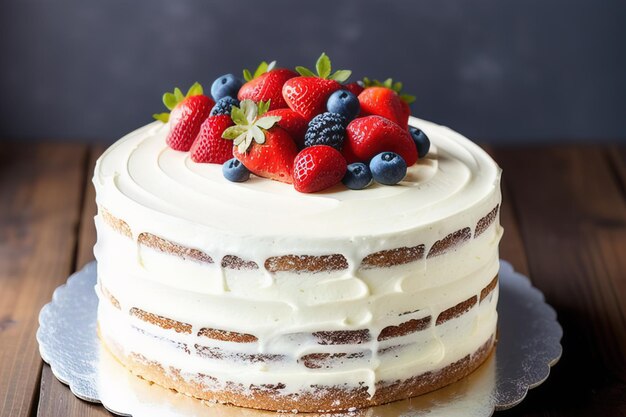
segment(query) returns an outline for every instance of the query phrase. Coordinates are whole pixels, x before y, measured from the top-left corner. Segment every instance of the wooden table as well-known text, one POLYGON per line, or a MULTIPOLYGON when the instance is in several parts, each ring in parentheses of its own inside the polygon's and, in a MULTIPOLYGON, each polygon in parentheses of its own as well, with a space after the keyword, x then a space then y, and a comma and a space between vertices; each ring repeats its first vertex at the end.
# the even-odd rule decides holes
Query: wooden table
MULTIPOLYGON (((516 269, 528 275, 556 310, 564 330, 563 355, 547 382, 530 392, 522 404, 496 416, 626 416, 626 148, 591 146, 489 148, 504 170, 502 221, 505 233, 501 246, 501 257, 511 262, 516 269)), ((54 288, 64 283, 70 274, 91 260, 95 234, 92 218, 95 214, 94 193, 90 180, 95 161, 103 149, 80 144, 34 144, 0 143, 0 417, 41 416, 110 416, 102 407, 77 400, 65 385, 58 382, 40 358, 35 337, 39 309, 49 301, 54 288)))

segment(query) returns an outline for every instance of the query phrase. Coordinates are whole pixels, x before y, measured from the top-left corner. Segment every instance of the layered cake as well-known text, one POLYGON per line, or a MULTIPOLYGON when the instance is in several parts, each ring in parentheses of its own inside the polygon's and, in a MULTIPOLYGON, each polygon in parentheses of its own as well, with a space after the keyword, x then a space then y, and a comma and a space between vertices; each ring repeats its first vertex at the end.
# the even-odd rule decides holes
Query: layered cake
POLYGON ((491 353, 496 339, 500 226, 500 169, 488 155, 469 140, 447 128, 406 115, 402 104, 394 115, 382 114, 395 106, 390 100, 381 111, 368 106, 367 91, 403 98, 395 86, 382 83, 346 84, 342 74, 325 74, 324 63, 317 75, 265 67, 245 81, 230 75, 215 80, 210 98, 196 85, 186 96, 175 90, 171 116, 141 128, 120 139, 101 156, 95 170, 98 279, 98 321, 100 338, 111 353, 133 373, 157 384, 200 399, 260 409, 311 412, 326 412, 371 406, 422 394, 456 381, 476 369, 491 353), (337 84, 320 95, 323 104, 316 111, 299 108, 291 92, 298 79, 329 81, 337 84), (258 96, 246 97, 246 85, 268 79, 273 71, 282 71, 278 91, 253 84, 258 96), (302 118, 304 127, 285 123, 291 116, 302 118), (384 135, 369 137, 382 128, 384 135))

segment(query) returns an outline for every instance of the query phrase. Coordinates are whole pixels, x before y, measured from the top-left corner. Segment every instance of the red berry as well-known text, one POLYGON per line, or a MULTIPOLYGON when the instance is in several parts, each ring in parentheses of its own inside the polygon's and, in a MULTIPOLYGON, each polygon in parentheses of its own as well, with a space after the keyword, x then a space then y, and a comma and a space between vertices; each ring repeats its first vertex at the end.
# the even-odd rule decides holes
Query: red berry
POLYGON ((232 140, 227 140, 222 138, 223 132, 229 127, 233 125, 233 121, 229 115, 215 115, 206 119, 202 125, 199 133, 190 150, 190 156, 193 161, 199 163, 207 163, 222 164, 233 157, 233 145, 232 140))
POLYGON ((334 80, 315 77, 310 77, 300 76, 288 80, 283 87, 283 97, 290 108, 300 114, 308 121, 317 115, 326 111, 326 104, 329 97, 332 93, 342 88, 341 84, 334 80))
POLYGON ((256 175, 282 182, 288 183, 292 183, 292 171, 294 159, 298 152, 297 148, 293 140, 285 130, 278 126, 274 126, 268 130, 264 131, 265 137, 265 143, 261 144, 254 142, 246 152, 240 153, 236 145, 233 149, 233 153, 236 158, 243 163, 246 168, 256 175))
POLYGON ((295 158, 293 170, 293 180, 295 189, 300 192, 305 193, 312 193, 326 189, 340 182, 345 174, 347 167, 346 161, 339 151, 327 145, 316 145, 304 149, 295 158))
POLYGON ((343 89, 347 90, 354 94, 354 95, 358 97, 358 95, 365 89, 362 85, 357 82, 353 82, 343 86, 343 89))
POLYGON ((249 99, 255 102, 271 100, 270 105, 270 110, 288 107, 282 95, 282 90, 283 86, 287 80, 298 76, 297 73, 288 69, 282 69, 274 69, 257 77, 245 83, 238 92, 238 99, 241 101, 245 99, 249 99))
POLYGON ((347 126, 346 135, 342 151, 348 163, 359 162, 363 162, 368 163, 371 158, 380 153, 385 151, 394 152, 400 155, 409 167, 417 162, 418 156, 416 146, 408 130, 402 128, 397 124, 383 117, 374 115, 355 119, 347 126))
POLYGON ((360 104, 362 116, 373 115, 379 115, 396 123, 404 129, 408 129, 408 105, 404 106, 403 102, 398 94, 390 88, 376 86, 367 88, 360 93, 358 97, 360 104))
POLYGON ((184 99, 174 107, 170 114, 169 119, 170 130, 166 139, 166 143, 173 149, 181 151, 189 151, 200 130, 201 125, 209 115, 211 110, 215 103, 211 98, 200 94, 190 96, 184 99))
POLYGON ((286 130, 298 147, 300 149, 304 147, 304 138, 308 125, 307 121, 298 113, 288 108, 278 109, 269 111, 263 116, 278 116, 282 118, 276 124, 286 130))

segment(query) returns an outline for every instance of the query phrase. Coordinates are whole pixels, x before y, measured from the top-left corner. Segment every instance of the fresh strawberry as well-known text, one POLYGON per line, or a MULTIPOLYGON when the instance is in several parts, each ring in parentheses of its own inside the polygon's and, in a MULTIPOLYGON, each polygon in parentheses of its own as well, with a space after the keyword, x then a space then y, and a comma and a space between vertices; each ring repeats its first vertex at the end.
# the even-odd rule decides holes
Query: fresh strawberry
POLYGON ((317 75, 307 68, 301 67, 296 67, 296 70, 301 76, 289 80, 284 84, 282 92, 284 98, 289 107, 300 114, 308 121, 326 110, 326 103, 330 95, 334 92, 342 88, 341 82, 345 81, 351 75, 351 71, 345 70, 340 70, 331 74, 331 63, 329 58, 323 53, 317 61, 316 64, 317 75))
POLYGON ((277 123, 277 125, 287 131, 293 140, 300 149, 304 147, 304 138, 308 125, 306 120, 298 113, 288 108, 279 109, 268 111, 265 116, 279 116, 281 119, 277 123))
POLYGON ((292 171, 294 159, 298 152, 297 147, 287 131, 275 124, 281 120, 281 116, 266 116, 270 103, 261 101, 258 105, 250 100, 242 100, 241 107, 233 106, 231 112, 231 116, 236 125, 226 129, 222 135, 223 138, 234 140, 233 154, 248 170, 259 176, 287 183, 292 183, 292 171))
POLYGON ((282 95, 282 89, 285 82, 290 79, 297 76, 298 74, 288 69, 274 69, 275 61, 268 64, 264 60, 252 75, 248 69, 244 70, 244 77, 247 82, 239 89, 238 96, 239 100, 249 99, 255 102, 264 101, 270 101, 270 110, 288 107, 282 95))
POLYGON ((374 115, 378 115, 395 122, 403 128, 408 128, 408 118, 410 115, 410 109, 408 105, 415 100, 414 96, 402 94, 402 82, 394 82, 390 78, 382 82, 365 78, 363 81, 365 88, 358 96, 361 108, 361 116, 374 115))
POLYGON ((207 163, 222 164, 233 157, 233 147, 231 141, 222 138, 223 132, 229 127, 233 125, 230 115, 217 115, 208 117, 203 123, 199 133, 190 150, 190 156, 193 161, 199 163, 207 163))
POLYGON ((318 145, 304 148, 295 158, 293 170, 293 183, 296 190, 303 193, 311 193, 323 190, 341 182, 347 170, 347 164, 345 159, 339 151, 327 145, 318 145))
POLYGON ((418 158, 417 149, 408 130, 402 128, 397 124, 381 116, 373 115, 354 119, 348 126, 346 130, 346 139, 344 143, 342 152, 348 163, 359 162, 363 162, 368 163, 371 158, 382 152, 388 151, 397 153, 404 159, 408 166, 414 165, 418 158))
POLYGON ((170 111, 170 113, 162 113, 153 115, 154 118, 165 123, 169 122, 169 132, 166 139, 166 143, 173 149, 181 151, 189 151, 200 130, 202 124, 209 115, 211 110, 215 103, 212 99, 204 95, 202 87, 199 83, 194 83, 184 97, 179 88, 175 88, 173 93, 165 93, 163 97, 163 102, 170 111))
POLYGON ((347 90, 354 94, 356 96, 358 96, 364 89, 364 87, 358 82, 353 82, 343 86, 343 89, 347 90))

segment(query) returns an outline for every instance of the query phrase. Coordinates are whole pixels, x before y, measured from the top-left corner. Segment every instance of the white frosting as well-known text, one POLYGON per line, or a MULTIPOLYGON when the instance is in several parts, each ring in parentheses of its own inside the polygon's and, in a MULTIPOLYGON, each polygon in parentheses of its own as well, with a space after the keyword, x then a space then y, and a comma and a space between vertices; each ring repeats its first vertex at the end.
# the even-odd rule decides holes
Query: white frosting
POLYGON ((502 232, 498 220, 479 236, 473 236, 477 222, 500 203, 500 169, 481 148, 449 129, 415 118, 410 122, 424 131, 433 142, 429 156, 410 168, 406 180, 395 186, 376 185, 356 192, 340 185, 319 194, 300 194, 290 185, 254 177, 246 183, 231 183, 224 179, 219 165, 193 163, 187 154, 166 148, 167 127, 157 122, 135 131, 114 144, 98 161, 94 178, 98 205, 130 225, 133 239, 118 233, 97 216, 98 243, 95 248, 100 282, 117 298, 123 310, 115 310, 104 297, 99 308, 99 321, 104 335, 133 351, 179 369, 191 378, 198 372, 241 384, 284 383, 284 393, 296 392, 313 384, 357 386, 364 381, 373 396, 375 382, 402 379, 444 367, 475 351, 495 333, 497 291, 467 313, 436 327, 434 323, 439 313, 471 297, 478 296, 498 272, 498 245, 502 232), (340 271, 303 274, 289 272, 269 273, 262 267, 268 257, 292 254, 320 255, 343 254, 350 267, 340 271), (361 259, 375 251, 425 244, 424 259, 392 268, 360 269, 361 259), (137 236, 144 231, 208 254, 215 261, 211 264, 187 260, 137 244, 137 236), (284 359, 251 365, 236 359, 212 360, 195 355, 195 343, 229 352, 284 355, 284 359), (369 329, 371 341, 357 345, 318 345, 310 332, 369 329), (363 352, 363 357, 326 369, 307 369, 298 359, 307 353, 363 352), (132 306, 192 325, 192 333, 186 335, 163 329, 127 315, 132 306), (377 336, 383 328, 431 315, 434 325, 425 330, 378 343, 377 336), (442 255, 426 259, 426 254, 435 242, 462 228, 470 227, 472 239, 442 255), (204 327, 253 334, 259 339, 254 343, 221 342, 196 335, 204 327), (228 254, 258 263, 258 270, 222 269, 220 260, 228 254), (151 334, 189 345, 191 354, 133 329, 133 325, 151 334), (407 345, 393 355, 379 355, 379 350, 398 345, 407 345))

